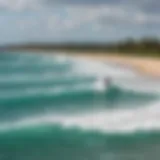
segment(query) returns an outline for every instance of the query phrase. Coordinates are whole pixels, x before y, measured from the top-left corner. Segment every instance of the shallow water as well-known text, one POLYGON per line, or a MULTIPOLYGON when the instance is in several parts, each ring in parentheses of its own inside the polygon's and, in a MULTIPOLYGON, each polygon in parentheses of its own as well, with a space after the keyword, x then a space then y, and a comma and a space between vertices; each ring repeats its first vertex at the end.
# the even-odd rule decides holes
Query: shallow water
POLYGON ((158 81, 139 76, 134 70, 108 63, 103 63, 68 57, 57 55, 41 55, 30 53, 1 53, 0 56, 0 159, 13 160, 50 160, 54 159, 61 160, 66 159, 108 160, 126 160, 159 159, 160 155, 160 112, 159 108, 160 104, 160 82, 158 81), (101 90, 95 85, 98 79, 108 76, 113 78, 112 85, 106 90, 101 90))

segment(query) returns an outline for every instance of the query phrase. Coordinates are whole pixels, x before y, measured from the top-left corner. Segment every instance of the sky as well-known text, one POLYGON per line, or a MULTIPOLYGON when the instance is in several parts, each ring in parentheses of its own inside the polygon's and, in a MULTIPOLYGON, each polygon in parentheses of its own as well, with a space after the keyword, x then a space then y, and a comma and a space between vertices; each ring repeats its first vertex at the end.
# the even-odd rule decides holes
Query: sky
POLYGON ((160 0, 0 0, 0 45, 9 44, 38 42, 42 43, 67 42, 106 42, 115 41, 131 37, 133 38, 150 37, 160 37, 160 0))

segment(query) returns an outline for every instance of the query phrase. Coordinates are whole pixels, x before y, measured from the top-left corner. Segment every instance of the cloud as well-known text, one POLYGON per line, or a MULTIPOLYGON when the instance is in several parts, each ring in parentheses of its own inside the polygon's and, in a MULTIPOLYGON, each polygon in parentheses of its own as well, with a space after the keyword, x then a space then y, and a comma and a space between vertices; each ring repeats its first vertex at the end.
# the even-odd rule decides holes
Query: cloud
POLYGON ((159 24, 160 23, 159 16, 157 15, 151 14, 147 14, 141 11, 133 9, 123 8, 119 6, 102 5, 98 7, 96 6, 90 6, 85 7, 81 6, 77 7, 76 6, 68 7, 66 8, 67 14, 66 19, 68 19, 73 22, 74 22, 75 26, 79 26, 85 24, 91 25, 93 26, 95 24, 108 26, 109 25, 134 25, 143 25, 151 23, 159 24))
POLYGON ((102 15, 106 15, 110 14, 110 8, 106 7, 97 8, 95 7, 84 7, 76 6, 72 7, 70 6, 62 8, 65 15, 65 17, 54 14, 53 16, 53 12, 49 17, 48 15, 48 22, 49 28, 50 30, 58 32, 59 31, 65 31, 67 32, 71 30, 73 31, 74 30, 82 28, 88 28, 88 26, 91 30, 95 30, 97 31, 101 29, 102 29, 103 25, 99 23, 99 20, 102 15))
MULTIPOLYGON (((77 39, 83 39, 87 38, 92 40, 95 39, 107 39, 107 37, 114 37, 116 38, 126 36, 132 36, 151 33, 154 29, 154 33, 159 34, 159 30, 154 28, 160 27, 160 19, 159 21, 160 12, 158 9, 160 2, 157 0, 152 0, 152 4, 150 0, 82 0, 0 0, 0 10, 2 11, 6 10, 4 18, 6 22, 2 24, 2 17, 0 17, 0 32, 4 28, 6 28, 6 36, 8 29, 11 36, 12 29, 21 39, 34 40, 47 39, 49 40, 58 39, 70 39, 71 37, 77 39), (13 29, 7 28, 4 26, 11 26, 11 24, 13 29), (15 21, 18 23, 14 25, 15 21)), ((12 38, 13 36, 8 37, 12 38)))
POLYGON ((0 0, 0 9, 10 10, 15 11, 21 11, 30 9, 34 9, 34 10, 38 8, 39 6, 40 8, 41 0, 0 0))
POLYGON ((78 5, 76 4, 80 5, 84 5, 89 4, 89 5, 93 5, 97 4, 95 5, 100 4, 117 4, 117 3, 119 4, 125 2, 127 2, 127 0, 44 0, 45 3, 50 5, 53 4, 71 4, 76 5, 74 4, 78 5))
MULTIPOLYGON (((32 13, 30 18, 23 18, 19 25, 24 30, 38 28, 42 28, 40 29, 44 31, 42 32, 47 32, 54 36, 62 34, 67 34, 68 32, 72 33, 75 31, 84 30, 88 32, 97 31, 95 32, 100 32, 105 31, 105 32, 124 27, 125 28, 135 28, 148 26, 152 25, 159 25, 160 27, 160 21, 158 16, 154 14, 147 14, 144 12, 134 9, 122 8, 124 7, 113 5, 99 5, 98 7, 93 5, 91 6, 82 6, 77 5, 75 6, 60 6, 55 9, 45 12, 34 12, 32 13), (31 25, 35 21, 37 21, 36 25, 31 25)), ((26 2, 29 3, 29 1, 26 2)))
POLYGON ((57 5, 79 5, 86 6, 86 5, 90 6, 94 6, 99 7, 96 5, 106 5, 118 7, 118 6, 124 8, 129 8, 127 9, 133 8, 137 10, 142 11, 146 13, 156 13, 160 14, 160 10, 159 9, 160 5, 160 1, 158 0, 118 0, 0 0, 0 8, 6 9, 19 10, 27 9, 44 8, 54 8, 56 4, 57 5))

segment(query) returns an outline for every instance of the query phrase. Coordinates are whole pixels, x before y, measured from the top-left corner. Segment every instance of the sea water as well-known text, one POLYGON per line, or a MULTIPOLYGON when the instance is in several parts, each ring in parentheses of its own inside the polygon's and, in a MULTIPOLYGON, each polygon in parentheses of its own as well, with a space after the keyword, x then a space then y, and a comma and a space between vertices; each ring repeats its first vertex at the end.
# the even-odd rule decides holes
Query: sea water
POLYGON ((159 160, 160 156, 160 81, 143 77, 133 70, 107 62, 105 63, 74 58, 57 53, 53 55, 26 53, 5 53, 0 53, 0 160, 80 160, 151 160, 159 160), (109 76, 112 80, 112 84, 105 89, 99 88, 96 84, 98 79, 102 79, 109 76))

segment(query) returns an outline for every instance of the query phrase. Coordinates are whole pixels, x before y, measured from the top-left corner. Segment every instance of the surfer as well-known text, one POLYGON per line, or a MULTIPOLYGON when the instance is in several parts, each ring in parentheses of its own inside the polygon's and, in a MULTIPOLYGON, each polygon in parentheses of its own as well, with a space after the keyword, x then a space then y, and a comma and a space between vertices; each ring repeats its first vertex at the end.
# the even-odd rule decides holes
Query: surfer
POLYGON ((112 81, 113 80, 109 77, 105 77, 107 78, 104 78, 104 83, 106 87, 106 88, 111 85, 112 81))
POLYGON ((99 78, 96 83, 96 86, 97 90, 102 91, 106 91, 111 85, 111 83, 112 81, 110 77, 106 77, 104 78, 99 78))

